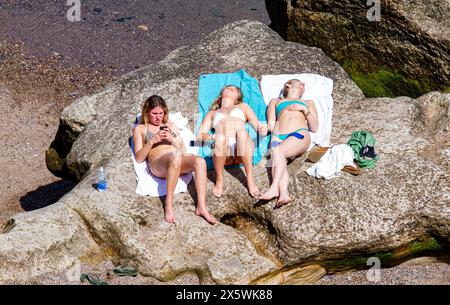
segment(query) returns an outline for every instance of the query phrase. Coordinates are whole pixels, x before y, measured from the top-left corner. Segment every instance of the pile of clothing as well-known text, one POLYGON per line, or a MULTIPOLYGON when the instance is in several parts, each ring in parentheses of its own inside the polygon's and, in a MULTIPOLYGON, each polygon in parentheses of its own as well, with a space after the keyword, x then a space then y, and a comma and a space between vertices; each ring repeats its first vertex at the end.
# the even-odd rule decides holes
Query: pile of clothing
POLYGON ((357 175, 361 174, 361 168, 374 168, 376 162, 379 158, 375 151, 375 139, 371 133, 367 131, 354 131, 346 144, 340 144, 329 147, 314 147, 310 152, 308 156, 308 161, 315 163, 314 165, 306 170, 309 175, 318 178, 323 178, 327 180, 336 177, 340 176, 342 171, 357 175))

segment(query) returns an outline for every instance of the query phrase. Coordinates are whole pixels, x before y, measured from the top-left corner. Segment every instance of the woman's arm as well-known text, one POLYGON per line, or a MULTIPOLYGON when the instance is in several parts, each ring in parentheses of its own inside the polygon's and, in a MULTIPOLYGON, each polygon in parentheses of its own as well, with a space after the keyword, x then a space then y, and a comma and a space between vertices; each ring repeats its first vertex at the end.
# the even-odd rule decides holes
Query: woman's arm
POLYGON ((276 122, 276 114, 275 110, 278 99, 272 99, 269 104, 267 110, 266 116, 267 116, 268 127, 268 131, 272 132, 276 122))
POLYGON ((185 152, 186 150, 183 139, 181 137, 179 130, 173 123, 169 122, 167 124, 170 129, 170 131, 167 131, 167 138, 176 148, 182 152, 185 152))
POLYGON ((144 145, 143 140, 143 138, 141 134, 141 130, 140 125, 136 127, 135 127, 133 131, 133 136, 134 150, 135 158, 136 162, 140 163, 144 162, 147 158, 149 153, 152 148, 154 143, 153 139, 144 145))
POLYGON ((202 141, 205 142, 212 139, 212 136, 209 132, 212 126, 212 118, 214 111, 209 111, 203 120, 201 125, 198 131, 196 138, 198 141, 202 141))
POLYGON ((244 112, 250 125, 251 125, 257 132, 262 124, 258 119, 255 113, 248 104, 243 103, 241 104, 244 109, 244 112))
POLYGON ((311 100, 307 100, 306 102, 308 106, 308 110, 304 111, 305 117, 307 121, 310 131, 314 132, 314 133, 318 131, 319 124, 318 120, 318 116, 316 108, 314 102, 311 100))

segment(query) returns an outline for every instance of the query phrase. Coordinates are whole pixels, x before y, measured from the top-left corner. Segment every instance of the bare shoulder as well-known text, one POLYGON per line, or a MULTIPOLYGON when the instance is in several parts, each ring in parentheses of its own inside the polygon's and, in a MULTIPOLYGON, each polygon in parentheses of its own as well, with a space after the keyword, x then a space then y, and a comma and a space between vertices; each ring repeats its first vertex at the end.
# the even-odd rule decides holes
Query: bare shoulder
POLYGON ((315 104, 313 100, 304 100, 304 101, 309 107, 314 106, 315 106, 315 104))
POLYGON ((238 105, 236 106, 239 108, 244 109, 242 110, 251 109, 251 107, 246 103, 244 102, 242 103, 241 103, 238 105))
POLYGON ((278 98, 272 98, 269 103, 269 105, 277 105, 277 103, 282 99, 278 98))
POLYGON ((145 127, 145 125, 143 124, 138 124, 134 129, 135 133, 136 132, 142 133, 145 127))
POLYGON ((146 126, 142 124, 138 124, 133 130, 133 136, 135 137, 142 136, 145 130, 144 131, 144 126, 146 126))
POLYGON ((270 101, 270 103, 276 103, 280 101, 282 99, 278 98, 272 98, 270 101))
POLYGON ((210 118, 214 117, 214 115, 216 112, 216 110, 209 110, 206 114, 203 120, 208 119, 212 119, 210 118))

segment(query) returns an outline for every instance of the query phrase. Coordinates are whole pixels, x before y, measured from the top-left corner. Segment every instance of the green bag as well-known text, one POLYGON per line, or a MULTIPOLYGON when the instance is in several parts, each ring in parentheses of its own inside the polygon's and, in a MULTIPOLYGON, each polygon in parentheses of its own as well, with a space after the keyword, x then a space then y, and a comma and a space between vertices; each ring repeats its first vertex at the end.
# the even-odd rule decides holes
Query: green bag
POLYGON ((357 164, 362 168, 374 168, 376 161, 380 158, 375 153, 374 146, 375 148, 375 139, 371 133, 366 131, 356 131, 352 133, 351 137, 347 143, 352 149, 354 153, 354 158, 357 164))

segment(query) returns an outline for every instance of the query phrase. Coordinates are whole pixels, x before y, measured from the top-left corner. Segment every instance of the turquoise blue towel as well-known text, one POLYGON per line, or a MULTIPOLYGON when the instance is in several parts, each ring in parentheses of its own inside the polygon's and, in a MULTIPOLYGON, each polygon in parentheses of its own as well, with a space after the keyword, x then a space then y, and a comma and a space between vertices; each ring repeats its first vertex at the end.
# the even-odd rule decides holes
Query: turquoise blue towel
MULTIPOLYGON (((202 121, 208 112, 212 103, 219 95, 224 86, 228 85, 232 85, 240 87, 243 94, 243 101, 249 105, 253 110, 258 118, 262 122, 266 122, 266 111, 267 107, 265 103, 257 80, 248 75, 243 69, 233 73, 207 74, 201 75, 199 81, 199 88, 198 99, 200 115, 195 128, 195 133, 197 133, 200 127, 202 121)), ((253 140, 255 149, 253 157, 253 164, 259 163, 268 150, 268 145, 270 141, 270 137, 260 137, 251 125, 247 123, 245 128, 253 140)), ((213 168, 212 155, 211 147, 207 145, 199 149, 199 154, 205 159, 209 170, 213 168)))

